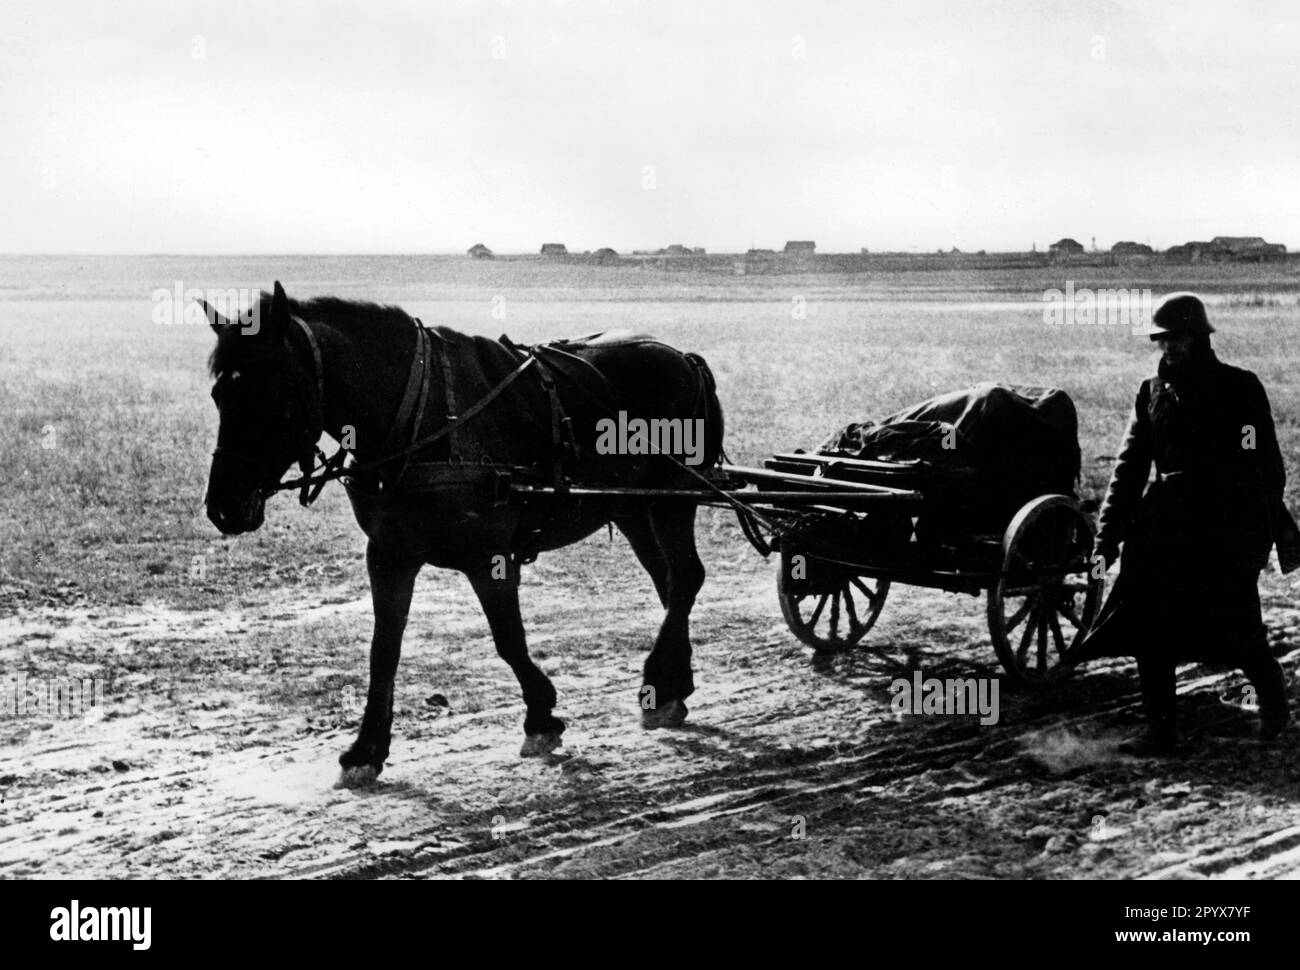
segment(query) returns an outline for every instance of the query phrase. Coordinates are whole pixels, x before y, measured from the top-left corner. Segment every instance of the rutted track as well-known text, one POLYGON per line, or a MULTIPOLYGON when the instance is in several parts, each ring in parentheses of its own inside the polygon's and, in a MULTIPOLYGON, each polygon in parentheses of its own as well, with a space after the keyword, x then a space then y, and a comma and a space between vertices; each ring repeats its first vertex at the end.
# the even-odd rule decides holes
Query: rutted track
MULTIPOLYGON (((1188 739, 1182 758, 1141 762, 1116 754, 1116 743, 1141 722, 1133 668, 1118 663, 1094 665, 1052 695, 1001 692, 999 724, 981 727, 975 718, 896 716, 890 706, 891 661, 863 652, 818 663, 783 629, 766 570, 714 567, 694 618, 697 691, 685 729, 646 733, 637 726, 637 673, 660 614, 639 576, 621 572, 604 588, 573 591, 560 573, 541 569, 524 596, 531 646, 559 688, 567 747, 549 760, 519 760, 521 706, 512 676, 496 657, 468 589, 456 578, 431 573, 421 580, 401 666, 393 754, 376 787, 359 792, 333 790, 337 754, 350 741, 362 692, 370 608, 358 589, 334 590, 299 602, 196 615, 158 610, 30 613, 0 624, 0 668, 44 676, 110 674, 107 716, 82 720, 2 719, 0 876, 473 877, 590 876, 1135 876, 1300 875, 1300 764, 1293 731, 1282 744, 1260 749, 1248 736, 1250 719, 1216 699, 1238 678, 1200 668, 1183 670, 1180 712, 1188 739)), ((971 599, 907 590, 895 596, 870 641, 933 676, 997 676, 981 612, 971 599)), ((1289 672, 1300 663, 1300 615, 1275 596, 1268 618, 1289 672)))

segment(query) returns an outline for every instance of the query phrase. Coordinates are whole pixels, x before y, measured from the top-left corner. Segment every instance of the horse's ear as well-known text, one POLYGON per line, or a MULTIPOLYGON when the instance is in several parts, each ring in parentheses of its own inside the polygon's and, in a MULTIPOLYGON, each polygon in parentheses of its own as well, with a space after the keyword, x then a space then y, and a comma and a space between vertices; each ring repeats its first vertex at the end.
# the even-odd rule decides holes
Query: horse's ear
POLYGON ((268 324, 269 336, 273 338, 279 338, 287 336, 290 323, 290 314, 287 295, 278 279, 274 284, 270 308, 270 319, 268 324))
POLYGON ((220 312, 203 298, 199 298, 197 302, 202 309, 212 329, 220 336, 222 332, 222 326, 230 323, 220 312))

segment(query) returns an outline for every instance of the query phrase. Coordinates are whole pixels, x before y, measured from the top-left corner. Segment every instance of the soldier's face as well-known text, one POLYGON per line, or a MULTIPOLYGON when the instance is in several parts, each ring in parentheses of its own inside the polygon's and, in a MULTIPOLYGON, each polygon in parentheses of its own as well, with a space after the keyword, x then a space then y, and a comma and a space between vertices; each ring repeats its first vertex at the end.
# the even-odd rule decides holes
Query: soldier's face
POLYGON ((1191 355, 1192 339, 1190 335, 1183 334, 1178 336, 1160 337, 1153 339, 1160 351, 1162 359, 1167 365, 1176 366, 1188 360, 1191 355))

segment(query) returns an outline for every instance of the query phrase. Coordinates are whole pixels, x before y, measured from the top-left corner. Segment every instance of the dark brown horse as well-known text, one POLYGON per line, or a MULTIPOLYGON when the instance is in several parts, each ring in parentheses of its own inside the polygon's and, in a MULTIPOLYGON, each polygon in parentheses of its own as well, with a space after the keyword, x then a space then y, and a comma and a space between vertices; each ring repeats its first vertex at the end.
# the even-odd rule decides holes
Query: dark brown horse
POLYGON ((723 422, 711 375, 703 361, 648 338, 607 336, 531 350, 442 328, 427 328, 398 308, 332 299, 290 301, 279 283, 246 316, 232 320, 203 304, 218 339, 210 364, 220 422, 206 500, 209 519, 227 536, 259 528, 266 500, 295 462, 308 469, 322 431, 342 445, 350 466, 332 470, 345 481, 358 523, 369 538, 366 557, 374 608, 369 691, 358 738, 341 757, 344 785, 364 784, 380 773, 390 748, 394 680, 415 579, 423 564, 463 571, 479 598, 500 655, 517 675, 526 707, 522 755, 545 754, 558 746, 565 725, 552 714, 557 692, 528 655, 518 601, 518 567, 541 552, 572 544, 612 521, 626 537, 654 584, 667 613, 645 666, 639 701, 645 728, 678 726, 686 715, 685 700, 693 691, 688 617, 705 575, 694 542, 695 505, 690 500, 570 496, 569 487, 699 488, 687 465, 712 466, 721 451, 723 422), (646 446, 608 433, 620 410, 626 420, 658 421, 661 429, 688 425, 702 432, 695 453, 635 454, 646 446))

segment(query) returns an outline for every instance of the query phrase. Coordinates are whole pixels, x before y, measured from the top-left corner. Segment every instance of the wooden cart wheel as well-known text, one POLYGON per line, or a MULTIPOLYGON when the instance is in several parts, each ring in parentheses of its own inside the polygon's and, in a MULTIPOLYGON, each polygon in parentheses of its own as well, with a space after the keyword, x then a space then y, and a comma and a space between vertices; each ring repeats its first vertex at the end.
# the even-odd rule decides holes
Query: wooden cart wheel
POLYGON ((875 623, 884 605, 890 585, 888 580, 859 576, 783 544, 778 569, 778 593, 782 612, 789 628, 799 640, 820 653, 838 652, 859 643, 875 623), (803 556, 802 562, 797 563, 795 556, 803 556))
POLYGON ((1045 495, 1031 501, 1018 512, 1009 525, 1002 541, 1002 575, 988 593, 988 626, 997 655, 1014 683, 1040 688, 1057 682, 1071 673, 1070 652, 1093 623, 1102 599, 1105 578, 1089 563, 1094 537, 1093 524, 1074 499, 1061 495, 1045 495))

